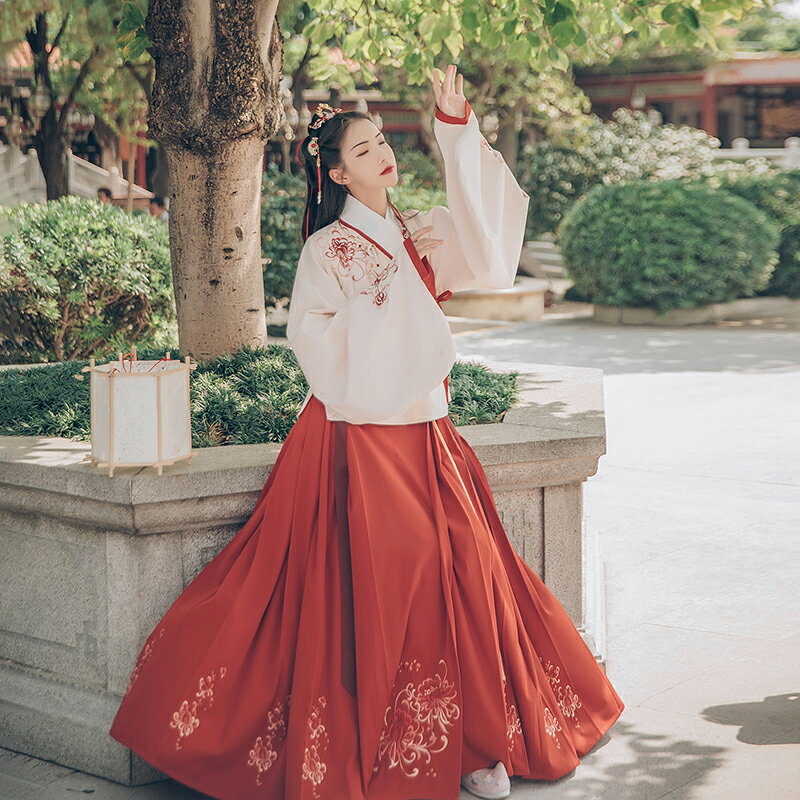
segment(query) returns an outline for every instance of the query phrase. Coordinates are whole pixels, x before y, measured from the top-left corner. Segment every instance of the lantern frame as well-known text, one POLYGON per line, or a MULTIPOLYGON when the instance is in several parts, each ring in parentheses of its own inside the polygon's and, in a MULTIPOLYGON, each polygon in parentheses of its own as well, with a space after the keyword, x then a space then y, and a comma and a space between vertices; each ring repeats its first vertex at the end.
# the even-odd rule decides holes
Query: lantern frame
POLYGON ((118 360, 97 365, 93 356, 88 366, 84 366, 80 372, 90 372, 90 422, 92 451, 83 458, 94 466, 107 468, 109 477, 113 477, 115 469, 125 467, 140 467, 155 466, 158 475, 163 475, 163 467, 185 460, 190 464, 192 455, 191 432, 191 409, 189 409, 187 440, 184 445, 178 447, 179 455, 171 458, 164 456, 164 423, 162 416, 163 377, 167 371, 173 380, 176 371, 185 371, 185 398, 190 402, 189 378, 191 370, 196 369, 198 365, 190 361, 190 357, 186 356, 183 362, 172 359, 169 350, 163 358, 154 361, 146 371, 133 371, 133 364, 143 365, 150 362, 138 360, 135 345, 129 353, 118 352, 118 360), (143 461, 128 461, 115 458, 115 443, 118 433, 116 426, 114 381, 119 379, 155 380, 155 448, 156 458, 143 461), (108 381, 107 398, 108 402, 106 431, 97 430, 102 423, 96 419, 96 410, 104 399, 98 397, 98 379, 108 381), (97 454, 102 449, 101 443, 105 443, 105 458, 97 454), (164 369, 166 364, 170 365, 169 370, 164 369))

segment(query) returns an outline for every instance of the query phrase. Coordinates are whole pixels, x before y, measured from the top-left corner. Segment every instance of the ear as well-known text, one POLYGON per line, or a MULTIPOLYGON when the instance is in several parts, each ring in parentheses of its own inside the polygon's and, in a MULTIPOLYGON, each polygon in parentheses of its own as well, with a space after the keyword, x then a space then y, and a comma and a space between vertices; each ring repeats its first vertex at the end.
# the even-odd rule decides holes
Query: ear
POLYGON ((342 169, 338 167, 329 169, 329 177, 336 183, 342 185, 349 183, 349 178, 345 176, 342 169))

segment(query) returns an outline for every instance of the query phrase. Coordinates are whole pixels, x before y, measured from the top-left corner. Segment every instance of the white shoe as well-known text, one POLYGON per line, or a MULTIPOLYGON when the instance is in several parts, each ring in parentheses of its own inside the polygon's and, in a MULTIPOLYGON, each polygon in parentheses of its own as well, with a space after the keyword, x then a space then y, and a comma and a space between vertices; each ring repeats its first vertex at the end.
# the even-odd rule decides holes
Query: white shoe
POLYGON ((505 767, 502 761, 493 768, 482 768, 464 775, 461 779, 461 786, 474 796, 488 800, 496 800, 509 797, 511 792, 511 784, 505 767))

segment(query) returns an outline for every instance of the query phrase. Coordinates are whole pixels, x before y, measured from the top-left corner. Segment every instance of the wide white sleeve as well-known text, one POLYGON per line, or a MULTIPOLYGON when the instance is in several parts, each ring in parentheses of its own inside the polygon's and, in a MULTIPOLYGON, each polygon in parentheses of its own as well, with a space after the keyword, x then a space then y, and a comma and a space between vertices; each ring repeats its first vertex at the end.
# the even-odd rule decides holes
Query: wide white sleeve
POLYGON ((524 239, 529 200, 529 195, 521 189, 501 154, 490 147, 481 133, 475 113, 469 108, 466 124, 443 122, 438 115, 434 122, 434 132, 444 160, 447 206, 436 206, 418 219, 418 227, 433 225, 431 237, 444 240, 428 257, 435 274, 437 290, 494 289, 512 288, 516 274, 524 239))
POLYGON ((288 313, 287 338, 314 394, 341 417, 352 423, 376 423, 405 411, 434 389, 449 373, 455 358, 455 347, 445 321, 426 289, 411 297, 403 281, 394 280, 389 288, 386 302, 377 307, 368 293, 347 296, 320 247, 309 237, 301 252, 288 313), (418 318, 414 318, 414 309, 421 307, 418 318))

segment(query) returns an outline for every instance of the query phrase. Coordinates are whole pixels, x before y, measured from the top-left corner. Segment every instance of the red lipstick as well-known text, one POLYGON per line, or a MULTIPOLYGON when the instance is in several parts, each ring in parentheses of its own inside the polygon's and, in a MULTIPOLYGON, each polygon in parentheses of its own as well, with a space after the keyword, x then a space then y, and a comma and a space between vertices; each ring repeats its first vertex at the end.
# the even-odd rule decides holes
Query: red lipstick
POLYGON ((391 165, 388 165, 381 173, 381 175, 387 174, 388 173, 394 169, 395 168, 391 165))

